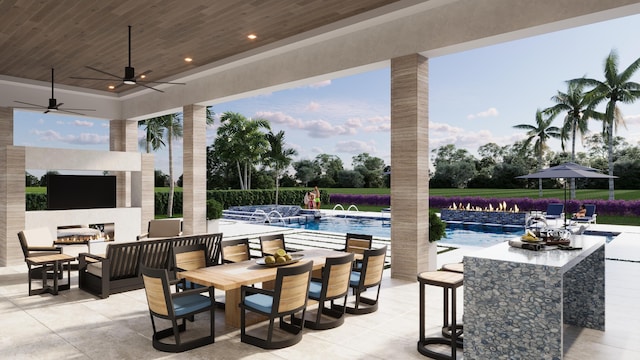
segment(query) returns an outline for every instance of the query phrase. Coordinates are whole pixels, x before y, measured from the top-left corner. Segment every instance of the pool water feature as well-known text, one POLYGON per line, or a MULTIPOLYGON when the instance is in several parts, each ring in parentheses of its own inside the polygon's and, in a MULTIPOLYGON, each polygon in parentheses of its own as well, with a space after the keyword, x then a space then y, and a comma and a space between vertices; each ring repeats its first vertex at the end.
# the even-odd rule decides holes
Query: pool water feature
MULTIPOLYGON (((486 247, 500 243, 524 234, 524 227, 468 225, 456 224, 448 224, 446 228, 446 237, 439 240, 438 244, 448 245, 471 246, 486 247)), ((308 221, 304 224, 272 224, 278 226, 284 226, 291 228, 339 233, 356 233, 369 234, 375 237, 390 238, 390 226, 387 221, 383 224, 382 219, 372 218, 348 217, 323 217, 314 221, 308 221)))

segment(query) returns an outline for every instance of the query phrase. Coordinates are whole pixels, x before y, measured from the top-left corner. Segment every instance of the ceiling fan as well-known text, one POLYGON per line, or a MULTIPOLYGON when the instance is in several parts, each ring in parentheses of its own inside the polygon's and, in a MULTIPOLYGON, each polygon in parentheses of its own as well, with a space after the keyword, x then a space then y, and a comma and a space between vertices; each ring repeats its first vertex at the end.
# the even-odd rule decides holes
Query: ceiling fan
MULTIPOLYGON (((128 66, 125 67, 124 73, 124 77, 119 76, 90 66, 84 66, 87 68, 100 73, 110 76, 110 78, 99 78, 77 77, 70 77, 73 79, 93 80, 110 81, 118 80, 122 82, 116 86, 116 88, 125 85, 138 85, 160 92, 165 92, 147 85, 145 84, 162 84, 185 85, 185 83, 152 81, 145 81, 138 79, 135 75, 135 69, 131 65, 131 27, 129 24, 128 29, 128 66)), ((141 74, 140 78, 144 78, 145 75, 152 71, 149 70, 141 74)))
POLYGON ((26 105, 30 105, 30 107, 17 107, 15 108, 28 109, 45 109, 44 113, 54 112, 58 111, 68 113, 80 115, 85 115, 75 111, 96 111, 93 109, 82 109, 60 108, 64 103, 57 103, 57 101, 54 97, 54 68, 51 69, 51 96, 48 106, 44 106, 20 101, 14 101, 14 102, 26 105))

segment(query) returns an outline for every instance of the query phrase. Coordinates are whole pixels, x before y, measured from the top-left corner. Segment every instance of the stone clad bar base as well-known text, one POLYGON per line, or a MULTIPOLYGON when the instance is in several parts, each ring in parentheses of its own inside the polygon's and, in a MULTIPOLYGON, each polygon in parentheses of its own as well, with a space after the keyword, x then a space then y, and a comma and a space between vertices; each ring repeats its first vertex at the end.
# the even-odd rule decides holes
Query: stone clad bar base
POLYGON ((603 239, 582 250, 565 251, 567 250, 533 251, 511 248, 504 244, 496 245, 499 254, 505 254, 506 260, 499 260, 500 255, 480 256, 465 256, 464 261, 465 267, 464 316, 465 332, 464 359, 563 359, 563 324, 605 330, 605 249, 603 239), (516 261, 511 261, 511 255, 516 255, 516 261))

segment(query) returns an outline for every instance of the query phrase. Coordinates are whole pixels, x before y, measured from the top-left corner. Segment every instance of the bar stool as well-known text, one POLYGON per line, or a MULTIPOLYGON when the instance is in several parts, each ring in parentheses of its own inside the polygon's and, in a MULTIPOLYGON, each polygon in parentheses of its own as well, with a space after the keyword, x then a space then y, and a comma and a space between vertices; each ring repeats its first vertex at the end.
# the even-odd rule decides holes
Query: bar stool
POLYGON ((448 292, 451 291, 451 312, 450 329, 458 329, 456 321, 456 289, 463 285, 463 274, 459 273, 444 271, 429 271, 420 273, 417 277, 420 287, 420 336, 417 345, 417 350, 422 354, 433 359, 448 360, 455 360, 457 348, 462 347, 462 343, 458 341, 459 331, 452 331, 450 338, 442 337, 425 337, 425 286, 428 285, 442 287, 444 292, 444 311, 445 325, 449 327, 449 300, 448 292), (451 346, 451 356, 431 350, 427 346, 434 344, 442 344, 451 346))
MULTIPOLYGON (((442 265, 440 271, 446 271, 464 274, 464 267, 462 262, 457 263, 449 263, 442 265)), ((445 307, 444 312, 444 321, 442 331, 443 336, 450 338, 451 336, 451 328, 448 322, 448 309, 449 308, 445 307)), ((463 332, 463 324, 457 324, 456 327, 458 331, 458 341, 462 342, 461 336, 463 332)), ((447 296, 449 295, 445 291, 445 305, 447 302, 447 296)))
POLYGON ((444 264, 441 268, 441 270, 446 271, 460 273, 464 273, 464 269, 462 261, 458 263, 450 263, 444 264))

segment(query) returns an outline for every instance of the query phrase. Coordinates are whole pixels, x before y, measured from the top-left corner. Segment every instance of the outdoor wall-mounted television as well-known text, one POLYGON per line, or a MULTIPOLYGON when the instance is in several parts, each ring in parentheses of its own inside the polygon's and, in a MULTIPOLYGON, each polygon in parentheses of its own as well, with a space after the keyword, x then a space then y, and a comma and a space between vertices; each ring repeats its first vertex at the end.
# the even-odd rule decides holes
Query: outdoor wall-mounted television
POLYGON ((116 208, 116 176, 87 175, 59 175, 49 174, 47 177, 47 210, 54 210, 84 209, 99 208, 116 208))

